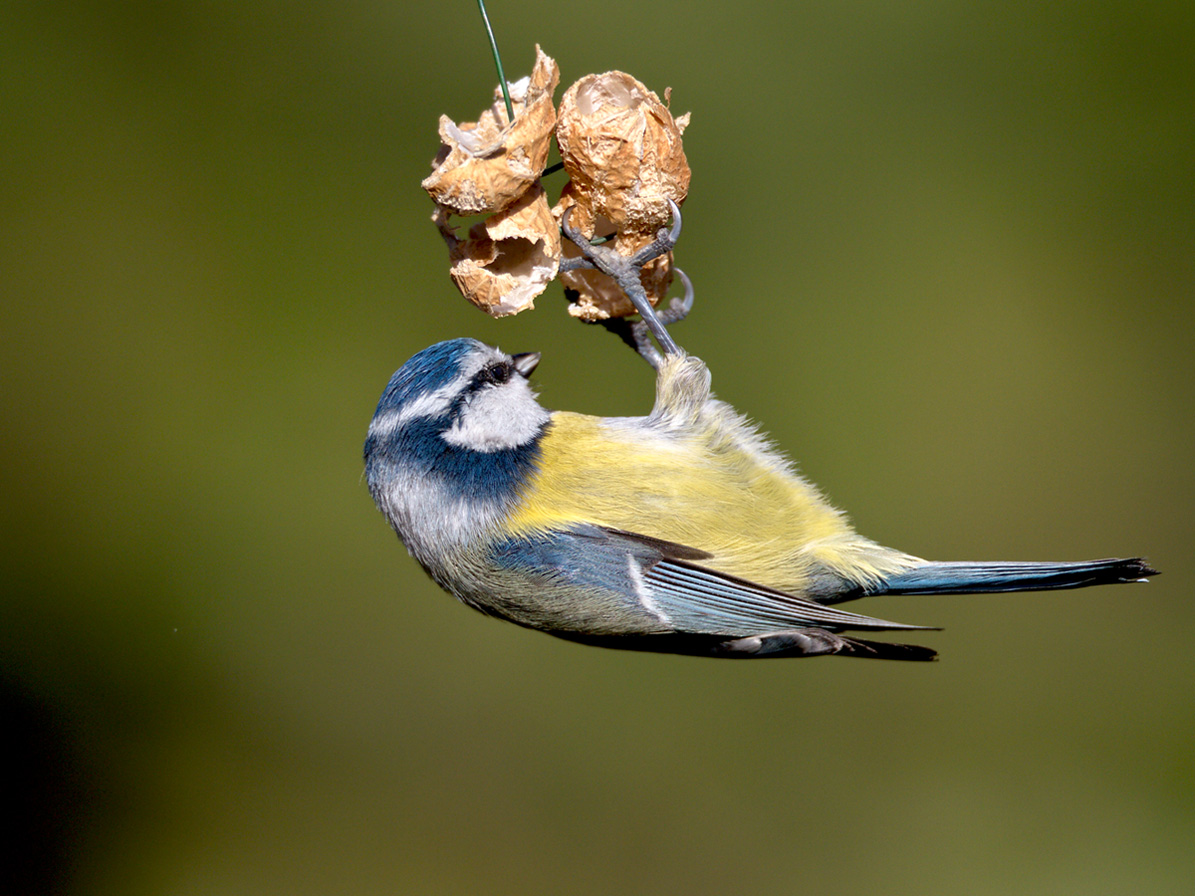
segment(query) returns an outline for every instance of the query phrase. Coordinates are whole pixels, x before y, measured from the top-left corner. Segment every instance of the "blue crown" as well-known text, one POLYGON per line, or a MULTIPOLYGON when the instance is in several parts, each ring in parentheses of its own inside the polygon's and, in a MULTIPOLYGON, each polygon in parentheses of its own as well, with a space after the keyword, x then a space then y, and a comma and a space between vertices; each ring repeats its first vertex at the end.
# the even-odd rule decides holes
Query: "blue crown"
POLYGON ((459 338, 438 343, 420 351, 409 359, 391 378, 379 401, 377 412, 400 409, 413 399, 446 385, 459 375, 463 360, 483 347, 482 343, 469 338, 459 338))

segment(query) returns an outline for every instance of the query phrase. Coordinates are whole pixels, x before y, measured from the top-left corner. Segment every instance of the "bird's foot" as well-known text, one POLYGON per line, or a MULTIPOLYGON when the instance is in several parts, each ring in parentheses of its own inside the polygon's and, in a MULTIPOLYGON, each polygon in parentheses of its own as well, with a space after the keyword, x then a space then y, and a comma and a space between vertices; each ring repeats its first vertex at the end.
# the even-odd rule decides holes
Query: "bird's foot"
POLYGON ((938 656, 932 649, 914 645, 874 641, 844 637, 820 628, 801 629, 770 632, 753 636, 719 642, 712 651, 713 655, 730 658, 786 657, 832 655, 911 661, 932 661, 938 656))
POLYGON ((684 318, 692 308, 694 296, 691 281, 681 270, 675 269, 685 287, 685 295, 671 300, 667 308, 659 311, 653 307, 647 297, 640 278, 640 271, 645 264, 673 249, 681 233, 682 221, 679 207, 669 199, 673 220, 672 228, 661 228, 654 241, 630 256, 624 256, 611 247, 593 244, 570 224, 571 208, 565 211, 561 221, 562 232, 581 250, 581 257, 561 260, 560 272, 592 267, 613 278, 640 315, 641 320, 633 323, 623 319, 602 321, 603 325, 630 345, 656 369, 663 362, 663 355, 680 354, 680 350, 665 327, 684 318), (660 348, 653 346, 649 337, 653 335, 660 348))

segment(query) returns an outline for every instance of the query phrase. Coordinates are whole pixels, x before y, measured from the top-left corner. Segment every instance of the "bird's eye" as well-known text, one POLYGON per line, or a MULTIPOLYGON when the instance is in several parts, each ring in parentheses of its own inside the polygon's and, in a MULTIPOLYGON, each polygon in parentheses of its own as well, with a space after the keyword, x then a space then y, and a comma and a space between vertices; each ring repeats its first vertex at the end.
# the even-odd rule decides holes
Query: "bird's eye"
POLYGON ((500 385, 509 381, 512 373, 512 365, 507 362, 498 362, 483 368, 479 375, 479 380, 483 383, 492 383, 500 385))

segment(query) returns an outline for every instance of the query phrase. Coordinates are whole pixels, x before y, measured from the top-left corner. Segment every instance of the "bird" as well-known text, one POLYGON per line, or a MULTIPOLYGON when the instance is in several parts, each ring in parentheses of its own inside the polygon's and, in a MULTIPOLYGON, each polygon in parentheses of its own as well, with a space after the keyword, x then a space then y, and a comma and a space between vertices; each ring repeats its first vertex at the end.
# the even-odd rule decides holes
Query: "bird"
POLYGON ((1141 557, 1069 562, 934 562, 882 545, 857 533, 849 521, 748 418, 712 395, 709 367, 673 344, 648 359, 656 368, 655 405, 647 416, 601 417, 543 408, 530 381, 542 355, 504 352, 474 339, 458 338, 434 344, 411 357, 388 381, 369 426, 364 449, 365 477, 373 499, 411 554, 436 583, 466 604, 486 614, 575 642, 615 648, 729 658, 775 658, 826 655, 923 661, 937 658, 931 647, 873 639, 871 633, 929 629, 850 612, 839 604, 874 595, 955 594, 1050 590, 1146 581, 1155 571, 1141 557))

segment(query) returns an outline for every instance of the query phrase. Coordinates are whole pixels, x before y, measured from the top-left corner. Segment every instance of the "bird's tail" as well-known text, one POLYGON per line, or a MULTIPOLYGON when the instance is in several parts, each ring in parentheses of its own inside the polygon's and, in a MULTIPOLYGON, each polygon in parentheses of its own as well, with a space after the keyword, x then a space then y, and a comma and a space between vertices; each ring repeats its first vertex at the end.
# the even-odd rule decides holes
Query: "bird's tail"
POLYGON ((1144 581, 1150 576, 1159 574, 1140 558, 1069 562, 927 562, 890 576, 877 585, 867 589, 867 594, 937 594, 988 593, 1063 589, 1108 584, 1144 581))

